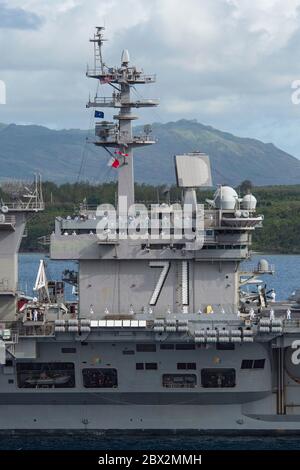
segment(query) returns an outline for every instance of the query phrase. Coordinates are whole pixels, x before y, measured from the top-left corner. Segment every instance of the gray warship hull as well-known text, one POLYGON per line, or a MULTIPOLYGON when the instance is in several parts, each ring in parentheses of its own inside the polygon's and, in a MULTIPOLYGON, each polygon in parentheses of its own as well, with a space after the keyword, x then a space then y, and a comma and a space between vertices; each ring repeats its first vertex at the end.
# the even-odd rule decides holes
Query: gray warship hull
MULTIPOLYGON (((221 185, 205 206, 198 205, 196 189, 211 185, 209 157, 199 152, 175 156, 177 182, 182 192, 181 208, 190 207, 189 215, 169 201, 150 208, 134 204, 133 148, 154 144, 147 125, 143 134, 133 135, 131 108, 156 106, 158 101, 132 97, 131 92, 135 85, 153 83, 155 78, 130 65, 128 51, 122 53, 121 67, 109 68, 102 62, 103 28, 98 28, 92 41, 95 46, 95 65, 86 75, 114 88, 112 97, 96 97, 87 107, 118 108, 120 113, 114 116, 118 123, 103 121, 96 123, 95 146, 104 148, 112 156, 113 166, 118 172, 117 211, 108 205, 92 208, 83 203, 76 215, 56 218, 54 231, 50 237, 50 255, 53 260, 77 260, 78 272, 65 273, 65 280, 73 285, 78 296, 77 302, 66 302, 62 281, 47 281, 41 264, 35 287, 37 298, 21 304, 17 288, 17 254, 28 215, 43 209, 41 186, 37 184, 35 190, 25 194, 25 200, 0 204, 0 430, 138 431, 241 432, 300 432, 300 412, 299 305, 269 303, 268 293, 257 278, 274 271, 265 260, 243 272, 239 265, 249 258, 253 231, 262 226, 263 216, 256 213, 256 198, 248 192, 242 199, 233 188, 221 185), (248 295, 244 287, 255 282, 260 286, 255 294, 248 295), (178 234, 178 222, 190 232, 178 234), (153 215, 153 226, 147 224, 153 215), (124 211, 124 198, 128 206, 124 211)), ((103 111, 95 116, 103 119, 103 111)))
MULTIPOLYGON (((221 350, 214 344, 204 345, 183 341, 182 337, 152 342, 147 332, 126 331, 125 338, 116 338, 115 332, 101 331, 96 327, 88 342, 79 337, 72 341, 68 334, 60 334, 61 338, 22 338, 15 351, 16 365, 2 366, 0 404, 0 430, 21 430, 118 431, 146 431, 167 430, 171 431, 216 432, 300 432, 300 403, 299 384, 291 376, 290 359, 292 352, 286 339, 285 348, 273 341, 236 345, 235 349, 221 350), (57 374, 70 380, 69 384, 49 383, 49 378, 34 382, 27 379, 40 372, 49 362, 49 357, 57 374), (222 363, 222 371, 235 371, 234 379, 229 376, 227 384, 206 383, 203 371, 220 369, 222 363), (95 383, 98 378, 87 379, 86 371, 91 374, 96 368, 105 371, 115 371, 111 382, 99 389, 95 383), (193 379, 187 384, 180 381, 168 382, 170 375, 178 380, 183 367, 189 367, 189 373, 181 374, 193 379), (32 359, 17 359, 24 354, 32 359), (252 368, 255 363, 260 368, 252 368), (282 376, 284 388, 280 381, 282 376)), ((289 342, 293 341, 294 332, 290 332, 289 342)))

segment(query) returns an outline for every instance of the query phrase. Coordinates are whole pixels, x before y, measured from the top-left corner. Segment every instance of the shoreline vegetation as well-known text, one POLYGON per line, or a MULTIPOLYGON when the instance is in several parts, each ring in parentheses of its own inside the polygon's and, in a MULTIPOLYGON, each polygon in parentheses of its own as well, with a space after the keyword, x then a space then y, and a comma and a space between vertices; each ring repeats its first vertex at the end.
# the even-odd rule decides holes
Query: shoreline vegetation
MULTIPOLYGON (((257 213, 264 215, 263 228, 255 231, 253 238, 253 252, 258 252, 278 254, 300 254, 300 185, 253 187, 250 181, 244 181, 236 191, 242 195, 249 187, 257 199, 257 213)), ((36 215, 27 222, 27 236, 23 240, 20 248, 20 252, 40 252, 47 251, 47 248, 40 243, 39 238, 50 235, 54 229, 55 217, 75 214, 79 207, 84 202, 89 205, 94 206, 103 203, 115 204, 116 196, 116 183, 112 182, 96 185, 92 185, 87 182, 67 183, 59 186, 51 182, 44 182, 43 187, 44 199, 46 207, 45 211, 36 215)), ((169 192, 166 193, 166 187, 141 184, 135 184, 136 201, 147 204, 166 202, 170 197, 171 201, 180 201, 182 191, 174 186, 169 188, 169 192)), ((211 198, 214 191, 202 190, 198 192, 198 203, 204 203, 206 198, 211 198)), ((0 188, 0 199, 7 200, 0 188)))

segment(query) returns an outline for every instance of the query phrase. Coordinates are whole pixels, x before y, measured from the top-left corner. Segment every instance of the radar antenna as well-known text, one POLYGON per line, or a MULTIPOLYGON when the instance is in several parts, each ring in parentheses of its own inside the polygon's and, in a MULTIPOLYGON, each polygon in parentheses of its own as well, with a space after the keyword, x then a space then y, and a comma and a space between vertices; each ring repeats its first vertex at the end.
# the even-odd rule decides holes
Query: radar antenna
MULTIPOLYGON (((140 69, 130 64, 130 55, 127 49, 124 49, 121 56, 121 64, 117 67, 108 67, 104 64, 102 56, 102 47, 104 40, 103 33, 104 27, 97 27, 94 36, 90 41, 94 43, 95 52, 94 57, 94 69, 87 69, 87 76, 98 80, 103 85, 108 84, 115 89, 110 97, 100 97, 96 96, 94 100, 87 103, 87 107, 112 108, 120 110, 113 116, 114 122, 109 122, 105 120, 97 122, 95 130, 96 138, 94 142, 96 146, 101 146, 110 154, 109 148, 115 149, 114 156, 110 165, 118 171, 118 202, 125 196, 129 208, 134 202, 133 149, 152 144, 156 142, 150 138, 151 130, 149 126, 145 127, 143 135, 134 135, 131 122, 139 117, 132 114, 132 108, 154 107, 159 104, 158 100, 142 98, 138 100, 133 99, 131 95, 131 88, 140 85, 154 83, 156 79, 155 75, 147 75, 140 69)), ((95 118, 100 119, 104 119, 104 111, 95 111, 95 118)))

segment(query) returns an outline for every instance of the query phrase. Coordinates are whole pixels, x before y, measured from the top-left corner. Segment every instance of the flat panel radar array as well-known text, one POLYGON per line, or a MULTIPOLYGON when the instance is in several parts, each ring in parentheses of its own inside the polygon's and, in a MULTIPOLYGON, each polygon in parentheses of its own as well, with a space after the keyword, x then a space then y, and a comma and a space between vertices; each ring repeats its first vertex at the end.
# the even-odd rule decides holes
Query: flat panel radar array
POLYGON ((212 186, 212 179, 211 174, 210 161, 208 155, 201 153, 187 153, 189 154, 177 155, 175 157, 175 166, 176 170, 177 184, 179 187, 186 188, 209 187, 212 186))

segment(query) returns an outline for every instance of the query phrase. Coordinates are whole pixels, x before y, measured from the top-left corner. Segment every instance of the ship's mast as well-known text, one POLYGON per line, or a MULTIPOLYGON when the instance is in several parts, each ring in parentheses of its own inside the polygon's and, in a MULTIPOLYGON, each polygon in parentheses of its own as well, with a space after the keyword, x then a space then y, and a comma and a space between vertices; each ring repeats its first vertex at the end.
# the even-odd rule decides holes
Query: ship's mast
POLYGON ((96 124, 96 138, 95 145, 104 147, 110 153, 116 157, 118 168, 118 203, 120 208, 120 198, 126 196, 128 207, 134 203, 134 180, 133 157, 133 148, 153 144, 155 142, 149 138, 149 132, 144 135, 134 136, 132 130, 132 121, 139 118, 131 113, 132 108, 149 107, 158 106, 158 100, 142 99, 136 101, 131 98, 131 87, 141 84, 155 83, 156 79, 155 75, 146 75, 135 67, 130 65, 130 59, 128 50, 124 50, 122 54, 120 67, 107 67, 103 61, 102 52, 102 47, 105 40, 103 37, 103 27, 97 27, 94 38, 89 40, 95 44, 94 59, 94 69, 87 69, 87 76, 98 79, 101 84, 109 84, 113 89, 112 96, 103 98, 96 96, 93 101, 88 102, 87 107, 111 108, 115 108, 119 109, 119 113, 113 116, 114 120, 118 123, 103 121, 96 124), (110 149, 115 149, 115 154, 112 153, 110 149))

